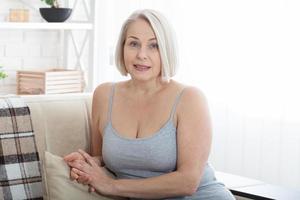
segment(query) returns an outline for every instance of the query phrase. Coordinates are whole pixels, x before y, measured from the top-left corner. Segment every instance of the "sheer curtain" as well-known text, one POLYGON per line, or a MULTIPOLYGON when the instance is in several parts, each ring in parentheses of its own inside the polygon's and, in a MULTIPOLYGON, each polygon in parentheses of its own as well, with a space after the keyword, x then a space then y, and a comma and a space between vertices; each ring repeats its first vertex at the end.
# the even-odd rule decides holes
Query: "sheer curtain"
POLYGON ((174 79, 198 87, 206 94, 209 101, 213 121, 214 135, 213 146, 210 160, 217 170, 228 172, 259 179, 270 183, 279 184, 291 187, 299 187, 300 183, 300 81, 299 77, 300 57, 300 0, 229 0, 225 1, 219 0, 202 1, 192 0, 183 1, 169 0, 108 0, 102 1, 101 10, 103 18, 99 21, 102 32, 99 46, 102 52, 99 56, 101 61, 99 82, 124 80, 115 69, 113 61, 113 53, 120 27, 123 22, 133 10, 144 8, 153 8, 161 11, 169 18, 173 25, 178 39, 180 59, 180 70, 174 79))

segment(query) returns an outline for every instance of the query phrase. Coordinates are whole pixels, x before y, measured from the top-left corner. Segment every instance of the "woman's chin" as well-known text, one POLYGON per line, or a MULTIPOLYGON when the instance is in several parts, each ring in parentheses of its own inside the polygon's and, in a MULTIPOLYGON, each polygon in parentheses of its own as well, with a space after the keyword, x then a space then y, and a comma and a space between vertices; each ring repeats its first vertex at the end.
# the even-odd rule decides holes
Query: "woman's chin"
POLYGON ((131 76, 132 79, 138 81, 144 81, 142 82, 146 81, 150 81, 158 77, 151 76, 144 74, 143 75, 139 74, 137 74, 139 75, 135 74, 131 76))
POLYGON ((152 80, 151 78, 143 77, 132 77, 133 80, 144 82, 152 80))
POLYGON ((131 79, 139 81, 149 81, 159 78, 159 73, 157 73, 157 75, 150 70, 150 69, 148 70, 133 70, 129 71, 129 73, 131 77, 131 79))
POLYGON ((150 72, 146 72, 134 71, 134 72, 129 74, 131 74, 132 79, 139 80, 146 80, 152 77, 153 76, 148 73, 150 72))

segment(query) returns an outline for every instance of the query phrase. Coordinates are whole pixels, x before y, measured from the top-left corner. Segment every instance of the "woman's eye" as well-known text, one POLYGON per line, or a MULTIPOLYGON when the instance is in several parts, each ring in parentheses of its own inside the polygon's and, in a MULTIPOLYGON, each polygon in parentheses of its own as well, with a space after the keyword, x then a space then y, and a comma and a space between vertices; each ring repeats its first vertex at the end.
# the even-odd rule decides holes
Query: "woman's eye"
POLYGON ((151 44, 149 45, 150 49, 158 49, 158 44, 156 43, 151 44))
POLYGON ((129 46, 134 47, 138 47, 138 43, 134 41, 133 41, 129 43, 129 46))

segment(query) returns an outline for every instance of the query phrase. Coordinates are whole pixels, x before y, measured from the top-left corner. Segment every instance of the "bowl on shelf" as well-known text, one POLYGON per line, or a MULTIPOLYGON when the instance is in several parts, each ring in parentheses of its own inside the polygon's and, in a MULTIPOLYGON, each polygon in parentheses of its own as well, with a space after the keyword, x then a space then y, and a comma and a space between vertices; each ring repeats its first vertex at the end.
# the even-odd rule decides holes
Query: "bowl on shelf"
POLYGON ((70 16, 72 12, 72 9, 68 8, 40 8, 40 13, 43 18, 48 22, 63 22, 67 20, 70 16))

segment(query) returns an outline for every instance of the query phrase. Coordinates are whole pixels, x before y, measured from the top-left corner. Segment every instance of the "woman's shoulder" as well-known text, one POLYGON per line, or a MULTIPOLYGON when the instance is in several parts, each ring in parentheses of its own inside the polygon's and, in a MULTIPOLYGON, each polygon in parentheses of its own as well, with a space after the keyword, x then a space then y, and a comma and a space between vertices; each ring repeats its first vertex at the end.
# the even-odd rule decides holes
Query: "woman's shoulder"
POLYGON ((104 105, 108 102, 109 98, 109 96, 112 86, 115 83, 111 82, 107 82, 99 85, 95 88, 93 95, 93 102, 99 106, 104 105))
POLYGON ((184 100, 190 100, 190 98, 205 98, 204 92, 199 88, 194 86, 184 84, 174 81, 173 80, 173 84, 179 89, 176 90, 178 90, 182 93, 182 97, 180 97, 184 100))
POLYGON ((194 86, 186 86, 183 90, 183 97, 184 95, 185 99, 194 98, 205 98, 204 92, 199 88, 194 86))
POLYGON ((107 83, 103 83, 97 86, 94 91, 94 95, 97 94, 101 94, 105 93, 110 90, 112 86, 114 83, 112 82, 105 82, 107 83))
POLYGON ((98 85, 94 91, 94 96, 95 94, 98 95, 106 95, 110 93, 112 89, 112 85, 113 87, 114 85, 119 88, 119 87, 123 87, 123 85, 127 82, 125 81, 122 81, 118 82, 106 82, 99 85, 98 85))
POLYGON ((190 108, 192 109, 199 106, 206 106, 207 102, 207 101, 206 97, 204 93, 200 88, 193 86, 187 85, 183 85, 182 83, 181 95, 178 107, 178 110, 184 110, 188 108, 190 108))

